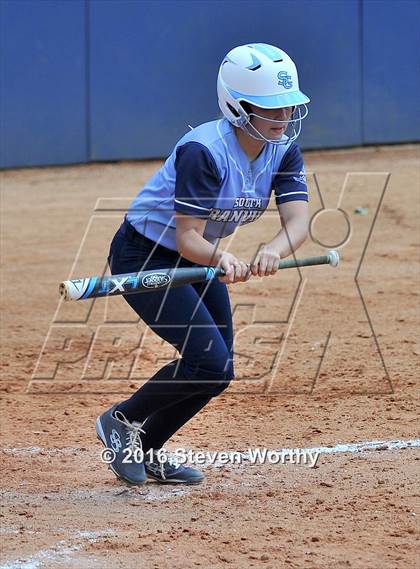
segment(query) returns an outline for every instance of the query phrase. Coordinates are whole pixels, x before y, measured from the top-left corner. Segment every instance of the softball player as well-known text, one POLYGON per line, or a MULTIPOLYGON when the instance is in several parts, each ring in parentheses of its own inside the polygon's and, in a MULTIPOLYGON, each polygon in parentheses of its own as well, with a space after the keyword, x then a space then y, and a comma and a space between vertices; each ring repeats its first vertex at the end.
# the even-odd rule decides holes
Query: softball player
POLYGON ((220 67, 217 83, 218 101, 224 118, 197 126, 182 137, 165 163, 140 191, 132 203, 111 244, 108 260, 112 275, 168 267, 197 266, 222 266, 227 276, 204 283, 187 285, 177 288, 124 297, 139 316, 158 335, 177 349, 180 356, 163 367, 127 400, 114 405, 96 420, 97 435, 104 445, 113 449, 115 458, 110 467, 118 477, 132 484, 141 484, 149 477, 164 483, 200 483, 205 476, 197 469, 161 460, 159 451, 166 441, 209 402, 226 388, 234 377, 232 317, 227 284, 245 281, 252 275, 263 277, 275 274, 280 259, 288 256, 302 244, 306 237, 308 224, 308 195, 301 152, 295 141, 300 132, 302 119, 307 116, 308 97, 300 91, 295 64, 283 50, 266 44, 252 44, 236 47, 227 54, 220 67), (219 248, 219 239, 232 234, 238 227, 256 220, 266 209, 273 191, 282 221, 282 230, 260 248, 253 259, 241 259, 219 248))

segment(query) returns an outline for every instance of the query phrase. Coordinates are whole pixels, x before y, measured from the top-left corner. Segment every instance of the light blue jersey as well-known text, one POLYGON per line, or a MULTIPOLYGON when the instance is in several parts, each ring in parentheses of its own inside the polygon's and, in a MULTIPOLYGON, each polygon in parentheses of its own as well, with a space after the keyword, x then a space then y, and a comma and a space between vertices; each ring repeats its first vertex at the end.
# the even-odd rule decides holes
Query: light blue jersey
POLYGON ((203 237, 211 243, 234 232, 237 227, 258 219, 267 207, 273 190, 278 204, 296 200, 309 200, 302 157, 297 143, 278 145, 266 143, 261 153, 254 161, 250 161, 239 143, 233 127, 226 118, 202 124, 193 129, 181 138, 164 164, 139 192, 128 210, 127 219, 138 232, 172 250, 176 250, 176 226, 175 211, 207 220, 203 237))

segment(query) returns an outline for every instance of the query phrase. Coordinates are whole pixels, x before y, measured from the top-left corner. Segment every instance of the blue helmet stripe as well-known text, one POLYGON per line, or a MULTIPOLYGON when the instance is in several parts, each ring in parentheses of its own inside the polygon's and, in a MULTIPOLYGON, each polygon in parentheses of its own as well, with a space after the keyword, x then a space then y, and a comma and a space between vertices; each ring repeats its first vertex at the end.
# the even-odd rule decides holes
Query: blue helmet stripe
POLYGON ((230 94, 237 100, 242 100, 263 108, 278 108, 308 103, 310 100, 305 94, 300 91, 296 91, 279 95, 261 96, 256 96, 246 95, 236 91, 229 89, 230 94))
POLYGON ((258 44, 249 44, 251 48, 252 47, 258 51, 262 53, 274 61, 275 60, 283 59, 284 57, 284 53, 278 48, 277 47, 266 44, 260 43, 256 43, 258 44))

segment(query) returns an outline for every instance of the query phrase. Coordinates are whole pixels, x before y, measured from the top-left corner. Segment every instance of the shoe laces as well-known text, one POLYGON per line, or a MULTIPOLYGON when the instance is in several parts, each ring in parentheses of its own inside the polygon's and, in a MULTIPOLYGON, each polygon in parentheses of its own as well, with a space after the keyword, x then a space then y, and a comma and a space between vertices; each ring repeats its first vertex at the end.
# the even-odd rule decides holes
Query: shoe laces
POLYGON ((159 465, 159 469, 162 479, 166 480, 166 471, 169 466, 176 470, 180 468, 180 465, 175 458, 171 457, 165 452, 165 456, 166 460, 164 462, 159 460, 158 456, 158 451, 154 451, 153 456, 154 458, 153 463, 159 465))
POLYGON ((126 445, 134 452, 135 449, 139 449, 142 450, 141 434, 145 434, 145 430, 142 429, 144 422, 142 423, 135 421, 132 422, 128 421, 124 414, 120 411, 116 410, 114 414, 115 418, 124 424, 126 431, 126 445))

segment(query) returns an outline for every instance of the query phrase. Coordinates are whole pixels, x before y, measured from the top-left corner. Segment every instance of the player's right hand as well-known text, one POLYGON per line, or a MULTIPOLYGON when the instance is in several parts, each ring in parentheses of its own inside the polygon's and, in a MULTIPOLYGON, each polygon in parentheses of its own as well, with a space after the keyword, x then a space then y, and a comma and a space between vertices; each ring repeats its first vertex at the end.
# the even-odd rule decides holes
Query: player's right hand
POLYGON ((226 275, 222 277, 219 277, 219 281, 229 284, 237 282, 243 282, 249 279, 251 275, 250 268, 245 262, 238 259, 233 255, 227 252, 223 252, 219 260, 218 265, 225 271, 226 275))

